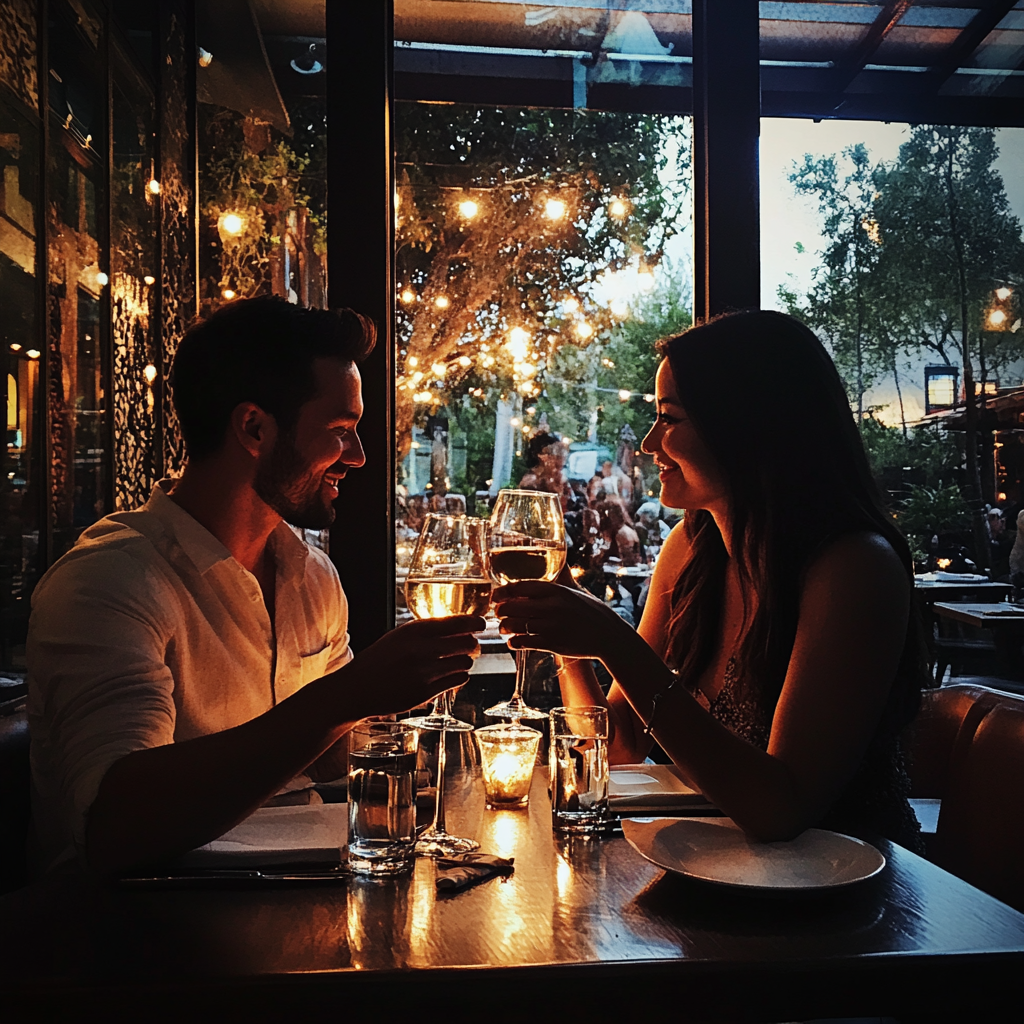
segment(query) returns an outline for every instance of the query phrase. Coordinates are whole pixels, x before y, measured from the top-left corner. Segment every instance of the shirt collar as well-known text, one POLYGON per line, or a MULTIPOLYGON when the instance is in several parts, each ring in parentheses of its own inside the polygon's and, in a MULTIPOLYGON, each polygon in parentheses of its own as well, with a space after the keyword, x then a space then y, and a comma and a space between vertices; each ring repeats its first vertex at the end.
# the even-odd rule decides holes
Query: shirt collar
MULTIPOLYGON (((234 560, 228 548, 171 498, 169 493, 176 480, 165 477, 157 483, 144 509, 157 519, 167 534, 173 537, 201 575, 225 560, 234 560)), ((283 520, 275 527, 270 539, 278 574, 302 581, 309 549, 283 520)))

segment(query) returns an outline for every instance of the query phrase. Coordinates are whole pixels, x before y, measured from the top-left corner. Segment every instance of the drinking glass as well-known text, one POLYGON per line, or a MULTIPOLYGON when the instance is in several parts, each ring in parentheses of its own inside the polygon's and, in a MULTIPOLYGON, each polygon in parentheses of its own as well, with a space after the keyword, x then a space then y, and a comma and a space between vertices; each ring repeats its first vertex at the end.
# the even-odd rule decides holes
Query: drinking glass
POLYGON ((608 747, 608 713, 604 707, 587 706, 553 708, 550 713, 550 775, 553 829, 565 833, 592 833, 602 830, 607 823, 609 772, 608 747))
MULTIPOLYGON (((415 619, 442 618, 462 614, 485 615, 489 608, 492 583, 487 570, 487 522, 481 519, 433 513, 427 515, 413 554, 405 587, 406 603, 415 619)), ((417 728, 454 731, 471 731, 473 726, 454 717, 451 713, 455 690, 438 694, 428 715, 405 720, 417 728)))
MULTIPOLYGON (((487 521, 468 517, 433 513, 427 515, 413 555, 405 588, 407 606, 416 618, 442 618, 460 614, 484 615, 488 609, 492 584, 487 569, 487 521)), ((435 698, 431 712, 426 716, 407 719, 405 723, 418 728, 439 732, 438 741, 435 811, 432 824, 417 838, 416 853, 429 856, 445 856, 479 849, 479 842, 451 835, 446 831, 444 802, 447 732, 472 731, 472 726, 455 718, 450 712, 455 690, 449 690, 435 698)))
MULTIPOLYGON (((499 492, 491 517, 488 541, 491 578, 502 584, 528 580, 553 581, 559 575, 566 557, 565 532, 559 495, 542 491, 506 489, 499 492)), ((522 696, 526 651, 516 651, 516 677, 514 693, 511 698, 486 710, 488 716, 513 719, 545 719, 547 714, 527 706, 522 696)))
POLYGON ((374 876, 400 874, 410 871, 415 853, 416 810, 415 790, 418 732, 405 723, 376 718, 360 721, 350 733, 348 788, 348 863, 355 874, 374 876))

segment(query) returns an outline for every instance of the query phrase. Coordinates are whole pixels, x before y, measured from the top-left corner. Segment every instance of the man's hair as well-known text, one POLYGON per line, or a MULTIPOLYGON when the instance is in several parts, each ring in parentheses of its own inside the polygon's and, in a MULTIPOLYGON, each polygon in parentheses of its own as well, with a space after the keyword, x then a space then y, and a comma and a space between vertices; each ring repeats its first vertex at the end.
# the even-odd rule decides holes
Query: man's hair
POLYGON ((170 377, 172 398, 189 458, 202 459, 216 453, 224 442, 232 412, 242 402, 252 402, 275 418, 282 433, 295 427, 301 406, 317 393, 313 360, 326 357, 357 364, 375 347, 376 331, 373 321, 347 308, 328 310, 303 308, 278 297, 262 297, 232 302, 191 326, 177 349, 170 377))

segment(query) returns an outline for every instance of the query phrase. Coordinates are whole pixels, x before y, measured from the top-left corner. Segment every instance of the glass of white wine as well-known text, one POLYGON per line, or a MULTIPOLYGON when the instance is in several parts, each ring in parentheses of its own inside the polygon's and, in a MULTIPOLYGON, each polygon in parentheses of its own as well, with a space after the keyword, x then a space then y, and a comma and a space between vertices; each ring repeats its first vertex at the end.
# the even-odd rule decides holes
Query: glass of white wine
MULTIPOLYGON (((428 514, 413 554, 405 589, 407 606, 416 619, 442 618, 463 614, 484 615, 489 607, 492 584, 487 567, 487 521, 463 516, 428 514)), ((446 740, 448 732, 470 731, 473 727, 450 714, 455 690, 449 690, 436 697, 429 715, 406 720, 411 726, 438 732, 435 810, 432 825, 418 836, 416 853, 434 857, 474 851, 480 847, 477 841, 450 835, 445 828, 445 802, 446 740)))
MULTIPOLYGON (((491 517, 488 539, 490 572, 493 579, 501 584, 530 580, 554 581, 563 567, 566 555, 565 531, 559 495, 542 491, 506 489, 499 492, 491 517)), ((488 716, 514 719, 547 719, 547 714, 528 706, 522 698, 526 651, 516 651, 517 667, 515 689, 511 698, 486 710, 488 716)))

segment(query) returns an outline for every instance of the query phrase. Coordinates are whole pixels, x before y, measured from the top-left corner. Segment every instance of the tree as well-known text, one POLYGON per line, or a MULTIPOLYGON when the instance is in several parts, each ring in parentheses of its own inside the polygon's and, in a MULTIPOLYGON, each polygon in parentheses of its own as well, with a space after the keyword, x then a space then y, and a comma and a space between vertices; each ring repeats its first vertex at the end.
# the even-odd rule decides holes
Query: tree
POLYGON ((607 341, 627 309, 602 300, 607 274, 629 269, 649 274, 663 256, 665 243, 688 219, 688 124, 685 119, 591 111, 485 109, 465 106, 401 104, 396 115, 398 165, 397 186, 398 371, 396 412, 399 458, 410 449, 414 419, 434 414, 458 390, 485 404, 501 393, 532 401, 544 393, 546 376, 562 374, 575 358, 568 350, 585 351, 607 341))

